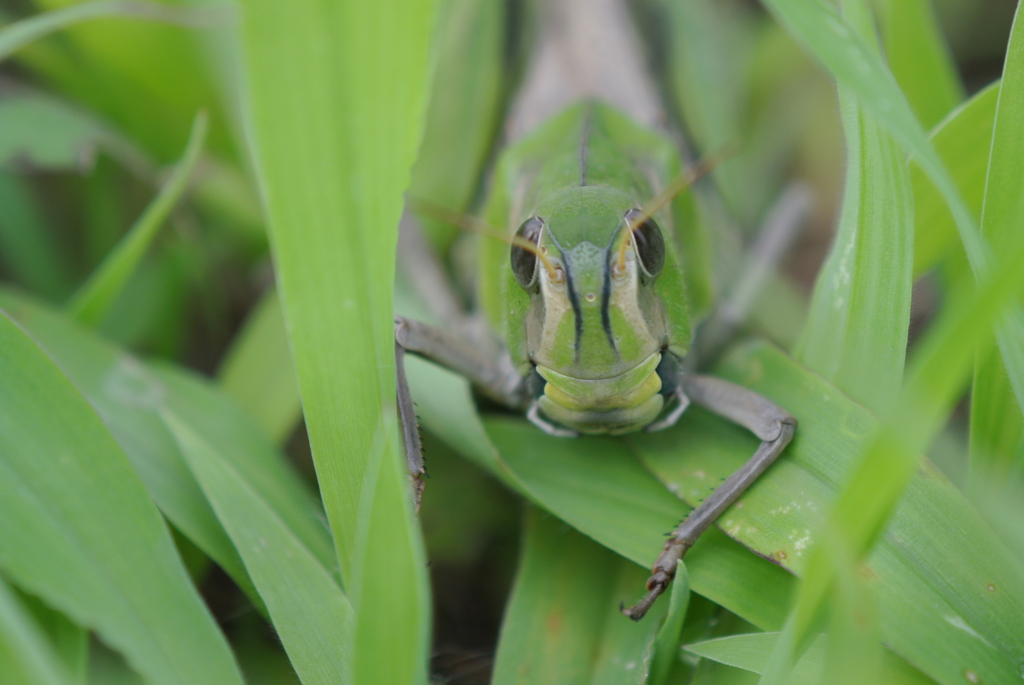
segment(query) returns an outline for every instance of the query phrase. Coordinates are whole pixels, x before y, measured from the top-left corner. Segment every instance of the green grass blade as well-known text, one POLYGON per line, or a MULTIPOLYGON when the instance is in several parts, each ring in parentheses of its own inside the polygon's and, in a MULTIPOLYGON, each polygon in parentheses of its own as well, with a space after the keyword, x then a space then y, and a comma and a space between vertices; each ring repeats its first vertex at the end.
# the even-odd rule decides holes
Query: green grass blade
MULTIPOLYGON (((895 398, 901 386, 909 323, 912 279, 913 209, 908 169, 901 149, 871 113, 864 110, 845 86, 840 86, 839 93, 848 160, 840 222, 831 251, 817 278, 808 319, 796 356, 860 403, 881 414, 895 398)), ((851 21, 877 53, 872 16, 864 3, 847 1, 843 5, 851 21)))
POLYGON ((224 358, 218 371, 218 376, 222 389, 253 416, 271 440, 278 444, 287 439, 301 417, 300 400, 286 334, 283 315, 276 289, 270 288, 254 307, 224 358))
MULTIPOLYGON (((874 114, 917 161, 929 179, 940 192, 952 213, 971 268, 976 278, 983 278, 991 267, 994 253, 978 231, 977 224, 940 159, 928 140, 899 87, 879 55, 875 54, 866 40, 828 4, 815 0, 766 0, 766 4, 780 22, 844 85, 857 96, 859 104, 874 114)), ((996 336, 1019 404, 1024 405, 1024 312, 1018 308, 1005 319, 999 321, 996 336)))
MULTIPOLYGON (((999 84, 995 83, 982 90, 952 112, 931 132, 931 141, 942 161, 951 172, 953 179, 971 214, 980 221, 999 84)), ((953 217, 941 194, 929 180, 918 164, 911 161, 911 171, 915 216, 914 275, 918 276, 932 268, 956 249, 962 254, 953 217)))
POLYGON ((1014 396, 1007 372, 997 348, 980 349, 976 359, 971 391, 969 441, 969 483, 982 489, 1008 479, 1020 468, 1021 446, 1024 439, 1024 427, 1021 420, 1021 410, 1014 396))
POLYGON ((0 166, 25 164, 34 169, 61 170, 80 170, 93 164, 97 148, 106 152, 138 176, 147 177, 152 174, 152 163, 136 146, 107 124, 63 100, 46 94, 29 91, 20 91, 0 99, 0 166))
POLYGON ((247 483, 269 504, 326 569, 336 570, 336 559, 321 507, 280 452, 276 451, 247 414, 205 381, 170 366, 144 365, 93 334, 87 333, 61 317, 26 300, 0 291, 0 305, 16 318, 54 358, 91 403, 126 454, 155 502, 175 527, 222 567, 259 607, 263 606, 238 554, 215 515, 158 412, 170 409, 208 442, 231 459, 232 468, 243 474, 247 483))
POLYGON ((0 577, 0 682, 22 685, 72 685, 73 681, 66 672, 59 658, 43 632, 7 584, 0 577))
MULTIPOLYGON (((858 461, 839 497, 825 527, 832 544, 848 545, 848 553, 859 559, 868 553, 919 465, 919 456, 941 426, 962 388, 973 361, 973 350, 1024 286, 1024 246, 1024 241, 1000 266, 995 276, 978 288, 977 296, 970 298, 971 284, 961 283, 958 300, 945 311, 916 353, 907 384, 896 407, 858 461)), ((834 581, 834 567, 820 546, 811 553, 804 581, 782 639, 761 683, 781 683, 798 648, 806 639, 834 581)), ((1001 668, 996 664, 983 664, 971 669, 985 682, 998 682, 1007 678, 1008 672, 1019 678, 1017 666, 1024 651, 1019 634, 1008 641, 997 641, 1014 661, 1001 668)), ((927 671, 926 664, 916 664, 927 671)))
POLYGON ((673 666, 679 659, 680 638, 689 603, 690 593, 689 575, 685 565, 681 559, 677 564, 676 572, 670 594, 668 611, 665 619, 657 634, 656 638, 649 682, 653 685, 661 685, 666 682, 673 666))
POLYGON ((24 287, 52 299, 66 298, 73 285, 67 273, 64 255, 38 208, 27 184, 15 173, 0 171, 0 260, 10 278, 24 287))
POLYGON ((231 464, 231 460, 218 452, 171 411, 163 411, 162 417, 177 440, 182 452, 228 533, 235 543, 258 590, 266 603, 274 627, 290 657, 291 662, 305 685, 328 685, 351 683, 351 635, 353 615, 351 606, 335 581, 274 510, 231 464))
MULTIPOLYGON (((1023 647, 1019 644, 1024 627, 1018 618, 1024 610, 1024 576, 1018 563, 963 496, 932 467, 924 464, 913 478, 901 504, 861 572, 871 577, 884 644, 938 681, 956 683, 964 669, 978 663, 1004 668, 1023 647), (985 641, 974 639, 960 625, 971 626, 985 641), (1001 652, 989 645, 1011 645, 1001 652)), ((822 519, 849 478, 857 458, 879 426, 877 419, 821 378, 803 368, 769 345, 754 344, 734 349, 714 371, 716 375, 747 386, 793 413, 801 421, 796 437, 782 458, 717 522, 720 528, 745 546, 800 576, 806 576, 809 550, 822 535, 822 519)), ((743 430, 691 406, 674 430, 629 438, 630 445, 659 480, 693 505, 749 458, 758 441, 743 430)))
MULTIPOLYGON (((778 633, 757 633, 723 637, 685 646, 686 651, 714 661, 757 673, 763 672, 770 653, 778 638, 778 633)), ((826 655, 825 637, 819 637, 808 648, 792 673, 789 685, 817 685, 824 682, 821 678, 825 665, 826 655)), ((882 666, 881 680, 875 681, 882 685, 926 685, 934 682, 912 669, 889 652, 882 666)))
MULTIPOLYGON (((1024 166, 1020 163, 1024 156, 1024 13, 1018 5, 1009 41, 996 108, 981 220, 982 233, 1000 254, 1013 249, 1024 226, 1024 166)), ((1001 360, 989 359, 977 366, 973 385, 971 415, 971 478, 1004 479, 1020 457, 1016 455, 1021 433, 1021 411, 1024 407, 1024 371, 1020 365, 1021 354, 1000 337, 1001 360), (1013 394, 1017 399, 1017 407, 1013 407, 1013 394)), ((1024 337, 1024 327, 1012 322, 1012 332, 1024 337)))
POLYGON ((909 322, 912 278, 913 212, 908 169, 902 153, 887 132, 880 127, 873 116, 859 107, 845 88, 839 88, 848 153, 846 183, 840 222, 831 251, 817 278, 808 319, 796 356, 841 388, 854 399, 879 413, 893 401, 901 386, 909 322))
POLYGON ((892 73, 922 125, 928 130, 937 124, 964 99, 965 95, 954 61, 942 34, 930 0, 885 0, 882 12, 886 61, 892 73))
POLYGON ((89 646, 90 636, 88 630, 77 625, 62 613, 49 607, 35 597, 21 593, 20 599, 33 616, 36 622, 50 642, 56 655, 62 662, 73 683, 80 685, 85 683, 89 664, 89 646))
POLYGON ((223 24, 228 18, 224 12, 176 6, 138 0, 94 0, 33 16, 6 26, 0 33, 0 61, 39 38, 82 22, 105 17, 120 17, 174 24, 183 26, 199 28, 223 24))
POLYGON ((834 77, 857 97, 859 104, 872 113, 918 162, 940 192, 950 208, 973 269, 979 273, 988 267, 991 256, 980 236, 976 225, 945 168, 929 142, 900 88, 880 57, 862 35, 830 5, 816 0, 767 0, 765 4, 785 28, 819 60, 834 77))
POLYGON ((205 140, 207 125, 206 115, 200 111, 196 116, 188 143, 181 159, 164 185, 129 231, 66 305, 69 314, 81 324, 92 327, 97 325, 138 266, 163 223, 185 190, 187 182, 199 158, 205 140))
POLYGON ((655 608, 643 623, 627 621, 619 611, 619 601, 637 596, 646 577, 645 571, 597 544, 545 513, 532 508, 528 514, 522 556, 515 583, 502 626, 493 679, 494 685, 641 685, 647 682, 652 646, 667 604, 655 608))
POLYGON ((407 683, 424 681, 429 621, 428 596, 422 541, 413 521, 396 420, 392 296, 397 222, 419 135, 424 102, 432 6, 430 1, 385 3, 247 0, 241 3, 248 91, 247 110, 280 288, 311 447, 349 599, 356 610, 354 669, 355 682, 407 683))
POLYGON ((80 625, 95 629, 105 642, 125 654, 132 666, 152 683, 242 683, 226 641, 188 579, 163 520, 122 452, 88 403, 44 352, 5 315, 0 320, 0 470, 0 563, 9 579, 63 612, 80 625))
MULTIPOLYGON (((501 123, 503 107, 509 89, 508 38, 509 6, 487 0, 448 0, 439 4, 436 66, 424 122, 424 134, 411 174, 407 195, 411 198, 429 199, 433 203, 455 211, 466 211, 478 190, 485 163, 501 123)), ((420 222, 426 236, 436 248, 446 248, 458 229, 428 217, 421 217, 420 222)))
MULTIPOLYGON (((831 558, 831 566, 835 569, 836 579, 830 598, 828 626, 829 630, 825 663, 822 682, 838 685, 857 685, 882 682, 883 663, 887 657, 891 659, 893 655, 882 647, 874 593, 867 579, 863 577, 862 570, 842 545, 830 544, 827 537, 822 544, 827 545, 831 558)), ((906 668, 906 672, 912 673, 914 669, 906 668)))

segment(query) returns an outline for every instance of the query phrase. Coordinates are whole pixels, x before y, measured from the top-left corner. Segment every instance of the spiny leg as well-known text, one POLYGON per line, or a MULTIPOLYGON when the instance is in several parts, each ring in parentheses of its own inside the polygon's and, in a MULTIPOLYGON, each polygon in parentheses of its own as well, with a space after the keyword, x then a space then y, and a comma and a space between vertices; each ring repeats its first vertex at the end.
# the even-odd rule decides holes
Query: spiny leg
POLYGON ((758 394, 745 388, 713 377, 700 375, 683 375, 681 381, 684 392, 694 402, 748 429, 763 441, 752 457, 712 492, 678 527, 666 543, 652 569, 652 574, 646 583, 647 595, 633 607, 623 610, 624 614, 635 621, 641 619, 673 578, 677 563, 700 536, 775 460, 792 438, 797 421, 784 410, 758 394))
POLYGON ((484 391, 493 399, 513 409, 524 410, 527 405, 527 394, 524 381, 516 371, 507 353, 495 356, 459 336, 418 321, 395 316, 396 378, 398 414, 409 473, 412 480, 411 493, 414 504, 418 510, 423 488, 422 477, 425 473, 415 411, 404 367, 405 353, 410 352, 436 363, 465 377, 484 391))

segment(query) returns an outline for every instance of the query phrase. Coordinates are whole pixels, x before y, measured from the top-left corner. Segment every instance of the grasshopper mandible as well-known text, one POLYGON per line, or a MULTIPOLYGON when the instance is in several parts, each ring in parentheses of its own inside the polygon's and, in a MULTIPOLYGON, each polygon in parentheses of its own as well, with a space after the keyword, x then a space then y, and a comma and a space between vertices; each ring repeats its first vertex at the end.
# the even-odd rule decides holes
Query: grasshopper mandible
MULTIPOLYGON (((396 316, 395 327, 399 414, 410 472, 416 479, 424 472, 415 415, 403 368, 404 352, 413 352, 465 376, 489 397, 525 416, 545 433, 567 437, 659 430, 673 425, 692 401, 750 430, 762 441, 754 455, 707 498, 672 533, 652 569, 644 599, 622 613, 638 621, 672 580, 678 561, 710 525, 778 457, 794 435, 796 420, 784 410, 748 389, 691 371, 692 325, 710 309, 706 244, 688 196, 678 194, 686 179, 676 144, 660 129, 664 116, 629 27, 626 9, 616 0, 548 0, 542 8, 543 28, 523 86, 512 107, 506 134, 511 143, 499 156, 485 207, 486 224, 499 227, 504 241, 484 241, 479 252, 477 298, 479 316, 467 319, 471 324, 440 328, 396 316)), ((436 269, 413 267, 409 271, 443 289, 436 269)))

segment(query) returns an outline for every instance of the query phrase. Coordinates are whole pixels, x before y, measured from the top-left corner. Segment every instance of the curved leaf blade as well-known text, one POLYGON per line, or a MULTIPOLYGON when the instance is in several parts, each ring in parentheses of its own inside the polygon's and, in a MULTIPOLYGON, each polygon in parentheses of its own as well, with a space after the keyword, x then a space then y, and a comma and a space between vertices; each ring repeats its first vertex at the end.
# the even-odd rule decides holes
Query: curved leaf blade
POLYGON ((72 681, 66 672, 59 657, 29 612, 21 603, 4 581, 0 577, 0 681, 25 685, 71 685, 72 681))
POLYGON ((105 641, 123 652, 136 669, 154 683, 242 683, 228 645, 186 575, 164 523, 134 471, 89 404, 47 356, 5 315, 0 316, 0 488, 0 563, 14 581, 71 616, 77 623, 96 629, 105 641))
POLYGON ((351 638, 353 615, 351 606, 335 581, 275 511, 231 464, 230 459, 221 454, 171 411, 164 411, 161 416, 175 437, 184 456, 246 564, 247 569, 266 604, 272 621, 299 676, 305 685, 329 685, 351 683, 351 638))
POLYGON ((422 541, 413 519, 397 426, 394 377, 393 286, 397 225, 418 139, 424 103, 433 5, 432 1, 367 3, 357 1, 281 3, 274 0, 245 0, 240 4, 247 79, 247 111, 280 289, 311 448, 347 594, 355 610, 354 681, 360 682, 412 683, 424 681, 429 627, 429 603, 422 541))

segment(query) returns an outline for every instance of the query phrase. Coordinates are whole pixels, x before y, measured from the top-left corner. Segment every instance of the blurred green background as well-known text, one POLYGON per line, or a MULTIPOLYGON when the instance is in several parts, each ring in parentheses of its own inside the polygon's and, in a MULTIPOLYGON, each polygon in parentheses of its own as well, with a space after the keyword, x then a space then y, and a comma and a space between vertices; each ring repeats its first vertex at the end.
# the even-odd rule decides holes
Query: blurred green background
MULTIPOLYGON (((280 314, 272 294, 273 272, 240 105, 240 83, 232 34, 217 18, 197 29, 123 19, 98 19, 42 38, 0 64, 0 281, 52 305, 64 305, 141 215, 185 147, 196 111, 208 113, 210 133, 187 189, 130 279, 96 326, 101 336, 142 356, 167 360, 220 380, 241 405, 271 382, 286 405, 269 429, 313 487, 315 482, 308 441, 298 416, 290 368, 264 368, 260 379, 232 375, 247 338, 263 326, 280 327, 280 314)), ((835 85, 753 1, 722 0, 719 16, 745 47, 725 69, 725 80, 736 86, 745 138, 763 158, 736 173, 756 174, 745 197, 725 198, 742 228, 752 232, 772 199, 791 180, 803 180, 813 191, 812 219, 781 267, 786 282, 804 306, 831 243, 843 192, 844 148, 835 85)), ((428 553, 434 605, 433 670, 440 682, 462 685, 488 682, 501 618, 516 567, 523 504, 494 480, 426 432, 424 442, 430 473, 421 515, 428 553)), ((272 630, 226 574, 179 534, 175 539, 213 613, 233 643, 251 683, 297 682, 272 630)), ((935 0, 937 17, 969 96, 999 77, 1016 3, 1012 0, 935 0)), ((965 408, 931 455, 954 481, 963 484, 966 472, 965 408)), ((942 295, 943 279, 933 274, 918 282, 913 302, 911 336, 931 315, 942 295)), ((0 24, 74 3, 58 0, 0 0, 0 24)), ((120 659, 95 642, 91 682, 127 682, 120 659)), ((792 342, 799 331, 795 327, 771 332, 780 342, 792 342)), ((181 5, 217 11, 214 0, 195 0, 181 5)), ((503 69, 515 74, 515 50, 510 46, 503 69)), ((729 614, 722 621, 740 631, 740 620, 729 614)), ((695 137, 701 138, 700 123, 689 122, 695 137)))

